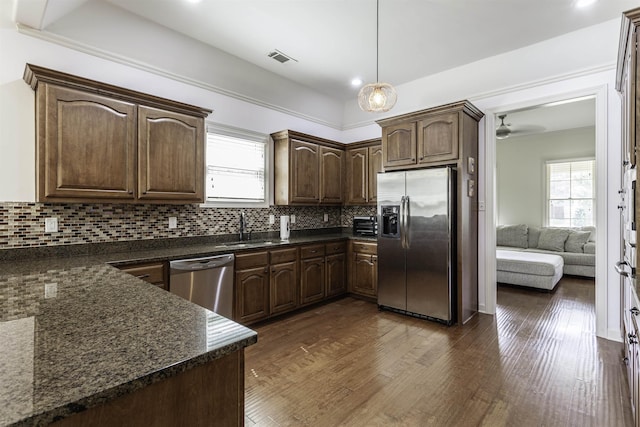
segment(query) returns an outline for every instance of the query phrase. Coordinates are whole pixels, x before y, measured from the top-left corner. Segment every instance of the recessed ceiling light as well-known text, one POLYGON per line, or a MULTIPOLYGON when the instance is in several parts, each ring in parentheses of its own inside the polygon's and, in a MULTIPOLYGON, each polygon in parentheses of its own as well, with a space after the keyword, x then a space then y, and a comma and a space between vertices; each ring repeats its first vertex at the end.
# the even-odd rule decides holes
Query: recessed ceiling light
POLYGON ((184 0, 187 1, 189 3, 198 3, 202 1, 200 0, 184 0))
POLYGON ((576 0, 575 3, 575 7, 578 8, 584 8, 589 6, 595 3, 598 0, 576 0))
POLYGON ((351 81, 351 85, 354 86, 361 86, 363 82, 362 79, 358 78, 353 78, 351 81))

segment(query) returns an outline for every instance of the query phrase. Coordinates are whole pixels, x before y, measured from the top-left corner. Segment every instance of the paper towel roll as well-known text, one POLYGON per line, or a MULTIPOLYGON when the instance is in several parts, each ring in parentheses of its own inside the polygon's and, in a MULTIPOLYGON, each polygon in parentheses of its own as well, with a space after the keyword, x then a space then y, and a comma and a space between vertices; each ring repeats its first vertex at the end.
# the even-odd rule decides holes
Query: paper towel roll
POLYGON ((290 235, 290 227, 289 229, 290 220, 289 216, 281 216, 280 219, 280 239, 283 240, 288 240, 290 235))

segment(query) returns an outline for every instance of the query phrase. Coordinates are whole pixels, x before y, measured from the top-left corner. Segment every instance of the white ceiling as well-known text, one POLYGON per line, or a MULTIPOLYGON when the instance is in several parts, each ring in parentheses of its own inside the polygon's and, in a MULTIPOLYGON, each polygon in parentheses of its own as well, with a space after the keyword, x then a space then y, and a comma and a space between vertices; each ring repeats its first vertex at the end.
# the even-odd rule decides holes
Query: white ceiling
MULTIPOLYGON (((137 16, 188 36, 341 102, 354 98, 358 90, 350 85, 351 78, 359 77, 367 83, 376 80, 376 0, 202 0, 197 3, 181 0, 0 0, 5 16, 10 3, 17 5, 14 19, 23 24, 42 30, 59 22, 75 22, 62 19, 77 12, 85 22, 104 17, 88 17, 79 13, 85 3, 110 4, 137 16), (275 48, 297 60, 282 64, 266 56, 275 48)), ((433 74, 549 39, 573 31, 620 17, 622 12, 637 6, 637 0, 601 0, 581 10, 575 7, 575 0, 380 0, 379 61, 379 80, 399 85, 433 74)), ((519 118, 519 114, 510 114, 507 121, 515 125, 536 125, 535 120, 547 120, 542 125, 548 130, 557 130, 557 124, 550 124, 557 115, 542 117, 539 111, 530 117, 519 118)), ((562 117, 580 116, 579 103, 565 105, 562 117)), ((119 22, 109 23, 116 30, 119 22)), ((85 12, 101 8, 84 8, 85 12)), ((574 123, 571 119, 557 123, 574 123)), ((578 117, 577 127, 583 127, 578 117)))

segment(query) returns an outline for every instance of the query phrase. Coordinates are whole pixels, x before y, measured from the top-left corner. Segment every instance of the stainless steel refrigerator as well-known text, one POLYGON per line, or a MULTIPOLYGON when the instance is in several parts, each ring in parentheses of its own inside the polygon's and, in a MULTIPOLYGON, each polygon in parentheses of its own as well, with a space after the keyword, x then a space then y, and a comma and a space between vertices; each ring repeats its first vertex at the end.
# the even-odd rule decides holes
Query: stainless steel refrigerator
POLYGON ((378 202, 377 207, 378 223, 378 307, 452 324, 456 320, 456 291, 455 205, 456 197, 455 170, 449 167, 382 173, 378 173, 378 202))

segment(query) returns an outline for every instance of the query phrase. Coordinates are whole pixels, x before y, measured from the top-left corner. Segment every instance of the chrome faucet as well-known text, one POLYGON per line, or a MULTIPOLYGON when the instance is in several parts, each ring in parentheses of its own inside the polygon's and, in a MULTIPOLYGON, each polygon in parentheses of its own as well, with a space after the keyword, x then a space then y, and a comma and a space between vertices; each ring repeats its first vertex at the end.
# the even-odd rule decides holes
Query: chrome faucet
POLYGON ((239 238, 240 241, 247 240, 251 239, 250 238, 250 232, 247 232, 246 227, 246 221, 245 212, 241 210, 240 217, 239 238))

